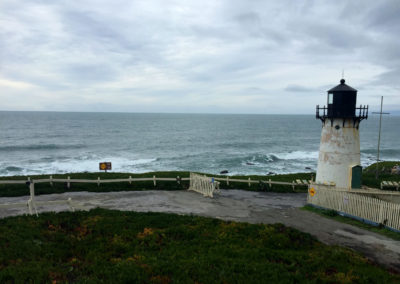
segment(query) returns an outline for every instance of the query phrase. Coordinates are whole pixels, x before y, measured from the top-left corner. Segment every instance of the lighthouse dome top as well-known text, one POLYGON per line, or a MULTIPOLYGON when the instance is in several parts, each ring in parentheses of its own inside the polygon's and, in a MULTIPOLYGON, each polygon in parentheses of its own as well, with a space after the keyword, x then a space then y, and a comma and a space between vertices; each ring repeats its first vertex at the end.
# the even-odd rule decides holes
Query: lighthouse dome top
POLYGON ((341 79, 340 82, 340 84, 333 88, 329 90, 328 89, 328 93, 341 92, 357 92, 357 90, 351 87, 346 84, 344 79, 341 79))

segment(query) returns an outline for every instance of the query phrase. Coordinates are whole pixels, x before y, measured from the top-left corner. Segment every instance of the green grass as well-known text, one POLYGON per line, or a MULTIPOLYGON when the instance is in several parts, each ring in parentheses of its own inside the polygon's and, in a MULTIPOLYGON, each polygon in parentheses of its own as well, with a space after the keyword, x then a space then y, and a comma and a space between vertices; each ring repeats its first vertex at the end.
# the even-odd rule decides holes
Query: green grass
MULTIPOLYGON (((100 185, 83 183, 71 183, 71 187, 68 189, 65 183, 53 183, 53 187, 48 183, 41 183, 35 184, 35 194, 39 195, 44 194, 70 192, 78 191, 101 192, 120 191, 143 190, 186 190, 189 186, 189 181, 182 181, 179 185, 177 182, 165 181, 157 181, 155 187, 152 180, 147 182, 117 183, 109 183, 100 185)), ((190 173, 182 171, 172 171, 168 172, 153 172, 137 174, 127 173, 102 172, 96 173, 78 173, 60 174, 52 175, 53 178, 62 178, 66 179, 69 175, 71 179, 90 179, 97 180, 98 176, 101 179, 108 179, 129 178, 130 175, 133 178, 152 177, 156 174, 156 177, 189 177, 190 173)), ((247 183, 229 182, 228 186, 226 182, 221 182, 220 187, 223 189, 240 189, 256 191, 293 192, 292 186, 275 185, 270 186, 263 184, 253 184, 249 187, 247 183)), ((284 181, 291 182, 297 178, 304 179, 310 179, 311 173, 299 173, 297 174, 292 174, 268 176, 230 176, 230 178, 246 179, 250 178, 254 180, 267 180, 270 178, 275 181, 284 181)), ((4 185, 0 184, 0 197, 7 197, 29 195, 29 190, 27 185, 4 185)), ((13 176, 11 177, 0 177, 0 180, 27 180, 27 176, 13 176)), ((30 175, 30 179, 48 179, 50 175, 30 175)), ((295 192, 307 192, 307 186, 297 186, 295 192)), ((221 177, 225 177, 220 175, 210 175, 208 176, 221 177)))
POLYGON ((262 283, 270 282, 331 283, 367 282, 372 283, 400 283, 400 277, 372 264, 365 258, 351 250, 334 246, 328 246, 319 242, 312 236, 280 224, 268 225, 228 222, 210 218, 170 214, 126 212, 97 209, 87 212, 43 213, 39 218, 31 216, 8 217, 0 220, 0 283, 37 283, 54 282, 95 283, 262 283))
POLYGON ((328 218, 333 219, 340 222, 356 226, 373 232, 378 233, 398 241, 400 241, 400 233, 395 232, 388 229, 382 226, 373 226, 351 218, 339 215, 336 211, 327 209, 322 209, 318 208, 308 205, 305 206, 301 209, 316 213, 324 217, 328 218))
MULTIPOLYGON (((177 182, 163 181, 165 182, 158 181, 155 187, 152 180, 147 182, 115 183, 102 184, 98 187, 97 184, 71 183, 71 187, 67 188, 66 184, 62 183, 55 183, 51 187, 49 183, 35 184, 35 192, 37 195, 44 194, 69 192, 78 191, 101 192, 118 191, 145 190, 186 190, 189 186, 189 181, 182 181, 179 185, 177 182)), ((158 177, 189 177, 190 172, 184 171, 167 171, 165 172, 153 172, 136 174, 128 173, 118 173, 112 172, 56 174, 52 175, 55 178, 66 178, 69 176, 73 179, 92 179, 96 180, 97 178, 106 179, 129 178, 130 175, 132 178, 151 177, 155 175, 158 177)), ((390 169, 396 164, 400 164, 400 162, 393 161, 391 162, 380 162, 380 169, 384 168, 380 173, 379 179, 375 179, 375 164, 364 169, 362 179, 364 185, 371 187, 379 188, 381 180, 396 181, 400 182, 400 175, 390 175, 390 169)), ((254 191, 291 192, 307 192, 307 186, 296 186, 294 191, 291 186, 281 185, 274 185, 270 188, 267 184, 253 184, 249 187, 247 183, 229 182, 229 186, 224 180, 220 184, 221 189, 240 189, 254 191)), ((293 174, 287 174, 266 176, 258 175, 246 175, 228 176, 232 179, 236 178, 241 179, 264 180, 291 182, 297 179, 306 180, 315 179, 315 173, 295 173, 293 174)), ((7 197, 29 195, 28 185, 0 185, 0 197, 7 197)), ((27 180, 27 176, 13 176, 9 177, 0 177, 0 180, 10 180, 14 179, 23 180, 27 180)), ((48 179, 50 175, 31 175, 30 179, 48 179)), ((207 176, 222 177, 227 176, 206 174, 207 176)))
MULTIPOLYGON (((101 192, 140 190, 181 190, 187 188, 189 183, 183 181, 180 185, 176 182, 162 181, 158 181, 155 187, 152 181, 146 181, 144 182, 133 182, 130 185, 128 182, 122 183, 113 183, 101 184, 99 187, 97 184, 79 183, 71 183, 68 189, 66 183, 53 183, 53 187, 48 183, 41 183, 35 184, 35 194, 37 195, 54 193, 73 192, 78 191, 101 192)), ((153 177, 154 174, 158 177, 189 177, 189 172, 172 172, 156 172, 139 174, 125 173, 118 173, 110 172, 106 173, 102 172, 96 173, 80 173, 58 174, 52 175, 53 178, 57 178, 66 179, 69 175, 71 179, 91 179, 95 180, 99 177, 102 179, 111 179, 128 178, 132 175, 132 178, 147 177, 153 177)), ((29 195, 29 190, 27 185, 6 185, 0 185, 0 197, 5 197, 29 195)), ((14 176, 12 177, 0 177, 0 180, 9 180, 16 179, 27 180, 27 176, 14 176)), ((30 175, 30 179, 48 179, 50 175, 30 175)))

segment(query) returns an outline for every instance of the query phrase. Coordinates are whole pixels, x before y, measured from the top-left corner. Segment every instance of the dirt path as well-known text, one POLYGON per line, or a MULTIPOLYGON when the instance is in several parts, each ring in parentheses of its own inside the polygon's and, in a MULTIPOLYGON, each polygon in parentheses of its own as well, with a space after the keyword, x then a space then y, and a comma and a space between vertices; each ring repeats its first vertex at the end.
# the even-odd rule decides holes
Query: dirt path
MULTIPOLYGON (((305 205, 306 194, 286 194, 244 191, 240 190, 224 190, 221 194, 212 199, 203 197, 197 193, 184 191, 146 191, 124 192, 94 193, 80 192, 37 196, 37 200, 42 201, 66 199, 70 197, 88 209, 99 207, 110 209, 177 213, 182 214, 193 214, 218 218, 222 219, 254 223, 282 223, 313 235, 325 244, 345 246, 360 252, 370 259, 400 273, 400 242, 388 238, 378 234, 332 220, 298 208, 305 205)), ((5 209, 0 207, 0 217, 25 214, 28 210, 23 207, 5 209)), ((38 212, 69 210, 68 206, 64 205, 38 207, 38 212)), ((26 202, 28 197, 0 198, 0 204, 20 202, 26 202)))

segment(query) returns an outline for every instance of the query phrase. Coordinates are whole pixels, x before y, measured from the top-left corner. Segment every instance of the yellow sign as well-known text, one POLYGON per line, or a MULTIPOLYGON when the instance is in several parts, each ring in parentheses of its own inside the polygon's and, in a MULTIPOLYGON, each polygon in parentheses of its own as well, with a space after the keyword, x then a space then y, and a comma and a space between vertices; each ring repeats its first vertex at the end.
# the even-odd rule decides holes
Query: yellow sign
POLYGON ((313 188, 312 187, 309 191, 310 195, 313 196, 315 195, 315 189, 313 188))
POLYGON ((99 163, 99 169, 101 170, 108 171, 106 170, 111 170, 112 166, 111 168, 111 162, 103 162, 99 163))

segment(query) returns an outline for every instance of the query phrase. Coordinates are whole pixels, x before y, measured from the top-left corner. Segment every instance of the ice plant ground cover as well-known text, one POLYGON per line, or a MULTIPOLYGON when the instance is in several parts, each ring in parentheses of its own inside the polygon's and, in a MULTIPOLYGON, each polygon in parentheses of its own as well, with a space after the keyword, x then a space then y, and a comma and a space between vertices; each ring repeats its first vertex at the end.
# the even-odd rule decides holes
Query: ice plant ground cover
POLYGON ((348 249, 322 244, 310 235, 280 224, 269 225, 228 222, 210 218, 160 213, 141 213, 95 209, 88 212, 43 213, 39 217, 29 216, 8 217, 0 220, 0 283, 43 282, 98 282, 113 283, 117 282, 190 283, 234 283, 264 282, 268 279, 273 282, 358 282, 387 283, 400 281, 400 276, 391 273, 382 268, 370 263, 366 258, 348 249))

